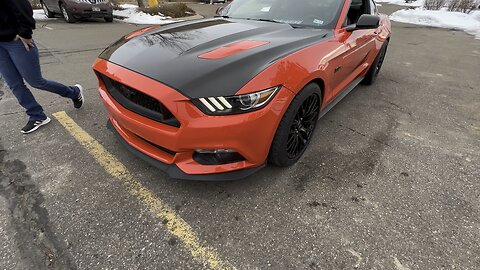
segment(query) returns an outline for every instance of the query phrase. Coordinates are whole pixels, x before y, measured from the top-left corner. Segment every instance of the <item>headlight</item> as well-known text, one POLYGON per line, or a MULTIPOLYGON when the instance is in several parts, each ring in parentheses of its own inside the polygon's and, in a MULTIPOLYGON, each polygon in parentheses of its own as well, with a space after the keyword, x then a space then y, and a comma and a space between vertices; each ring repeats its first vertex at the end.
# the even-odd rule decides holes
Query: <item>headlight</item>
POLYGON ((222 97, 213 97, 201 98, 192 100, 195 105, 203 112, 208 115, 228 115, 245 113, 253 111, 258 110, 264 107, 270 102, 281 87, 282 86, 277 86, 268 89, 253 93, 246 94, 242 95, 222 97))

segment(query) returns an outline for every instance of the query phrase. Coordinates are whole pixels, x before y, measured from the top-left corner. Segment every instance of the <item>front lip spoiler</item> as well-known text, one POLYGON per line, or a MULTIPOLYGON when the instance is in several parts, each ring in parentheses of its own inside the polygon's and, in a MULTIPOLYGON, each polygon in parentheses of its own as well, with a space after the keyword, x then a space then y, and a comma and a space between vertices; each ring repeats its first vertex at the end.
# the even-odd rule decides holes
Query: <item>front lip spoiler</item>
POLYGON ((224 173, 212 174, 200 174, 198 175, 188 174, 184 172, 175 164, 167 164, 153 158, 143 153, 132 146, 123 138, 113 126, 110 120, 107 123, 107 128, 114 133, 120 143, 136 156, 140 158, 151 165, 167 173, 170 178, 176 179, 198 181, 230 181, 239 180, 247 177, 255 173, 260 170, 266 166, 266 163, 258 167, 229 172, 224 173))

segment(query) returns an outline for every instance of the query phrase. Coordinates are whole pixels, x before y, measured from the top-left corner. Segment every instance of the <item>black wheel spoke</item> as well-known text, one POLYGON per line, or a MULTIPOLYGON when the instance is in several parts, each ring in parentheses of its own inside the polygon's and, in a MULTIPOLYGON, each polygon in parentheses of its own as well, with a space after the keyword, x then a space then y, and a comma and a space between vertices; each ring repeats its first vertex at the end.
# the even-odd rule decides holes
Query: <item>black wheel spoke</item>
POLYGON ((295 134, 292 139, 292 141, 289 148, 289 153, 294 152, 296 151, 298 143, 298 135, 295 134))
POLYGON ((288 146, 291 145, 291 144, 294 140, 296 134, 291 135, 293 136, 289 136, 287 144, 288 146))
POLYGON ((309 138, 309 134, 306 131, 306 129, 304 133, 303 131, 299 133, 303 144, 306 144, 307 143, 309 138))
POLYGON ((308 123, 310 124, 312 122, 317 120, 318 113, 313 113, 309 115, 304 118, 303 121, 308 123))
POLYGON ((302 127, 299 129, 300 133, 305 133, 306 135, 307 131, 307 128, 306 128, 302 126, 302 127))
POLYGON ((314 99, 312 99, 308 105, 307 113, 303 116, 311 115, 315 109, 316 105, 316 100, 314 99))
POLYGON ((296 135, 294 141, 293 149, 291 149, 295 152, 297 151, 299 143, 300 143, 298 135, 296 135))
POLYGON ((298 157, 305 149, 313 133, 319 113, 320 105, 320 101, 319 97, 315 93, 309 97, 303 102, 294 118, 288 137, 287 142, 287 151, 290 159, 294 159, 298 157))

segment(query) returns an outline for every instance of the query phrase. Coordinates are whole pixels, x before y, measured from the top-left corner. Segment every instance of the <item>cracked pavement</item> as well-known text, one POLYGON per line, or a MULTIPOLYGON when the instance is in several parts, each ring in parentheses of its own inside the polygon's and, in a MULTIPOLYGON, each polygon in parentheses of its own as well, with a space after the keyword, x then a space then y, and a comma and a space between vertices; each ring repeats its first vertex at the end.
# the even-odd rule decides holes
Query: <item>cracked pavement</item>
MULTIPOLYGON (((192 228, 203 242, 214 248, 221 257, 240 269, 480 269, 480 79, 478 75, 480 68, 480 41, 462 32, 393 23, 393 35, 386 61, 377 82, 371 87, 359 86, 320 120, 311 145, 300 162, 289 168, 281 169, 270 166, 245 180, 234 182, 205 183, 173 180, 128 153, 105 127, 106 116, 96 90, 96 81, 90 66, 102 49, 123 35, 141 27, 129 24, 90 22, 70 25, 58 20, 40 23, 35 35, 41 54, 45 77, 69 84, 82 83, 86 89, 87 105, 77 112, 69 101, 41 91, 33 92, 49 114, 63 110, 129 169, 145 187, 172 207, 192 228)), ((161 221, 157 219, 110 175, 55 120, 46 128, 27 137, 18 133, 26 118, 8 90, 0 86, 0 255, 0 269, 201 269, 206 268, 194 260, 177 239, 166 232, 161 221)), ((389 13, 399 7, 383 5, 381 11, 389 13)), ((204 5, 205 16, 217 8, 204 5)))

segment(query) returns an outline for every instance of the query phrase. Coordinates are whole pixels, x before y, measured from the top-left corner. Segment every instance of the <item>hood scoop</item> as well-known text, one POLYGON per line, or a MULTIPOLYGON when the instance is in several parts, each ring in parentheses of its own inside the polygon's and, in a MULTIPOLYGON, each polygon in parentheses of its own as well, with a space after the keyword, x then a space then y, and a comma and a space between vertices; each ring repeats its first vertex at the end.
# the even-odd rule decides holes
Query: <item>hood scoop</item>
POLYGON ((199 58, 204 59, 214 60, 215 59, 220 59, 240 53, 249 50, 265 45, 269 44, 269 42, 263 41, 241 41, 222 47, 221 47, 209 52, 198 56, 199 58))

